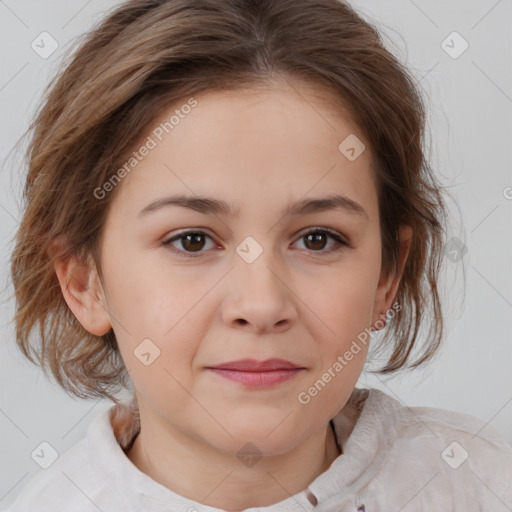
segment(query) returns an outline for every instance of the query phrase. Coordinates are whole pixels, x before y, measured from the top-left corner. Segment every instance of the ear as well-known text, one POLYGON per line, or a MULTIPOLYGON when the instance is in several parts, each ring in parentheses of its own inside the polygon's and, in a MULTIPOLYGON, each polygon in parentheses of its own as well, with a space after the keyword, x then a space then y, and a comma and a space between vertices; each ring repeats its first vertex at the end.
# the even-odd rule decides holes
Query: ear
POLYGON ((380 323, 385 322, 385 315, 390 308, 397 291, 403 271, 410 249, 412 238, 412 226, 400 226, 399 234, 400 238, 400 243, 398 271, 393 270, 386 274, 383 269, 380 276, 375 298, 374 307, 372 317, 372 327, 378 319, 382 319, 380 323))
POLYGON ((80 261, 76 256, 67 254, 63 249, 65 244, 62 238, 54 240, 54 242, 48 253, 54 261, 54 267, 65 301, 77 319, 86 330, 92 334, 99 336, 103 335, 111 329, 110 316, 108 312, 104 291, 93 259, 90 255, 86 262, 80 261))

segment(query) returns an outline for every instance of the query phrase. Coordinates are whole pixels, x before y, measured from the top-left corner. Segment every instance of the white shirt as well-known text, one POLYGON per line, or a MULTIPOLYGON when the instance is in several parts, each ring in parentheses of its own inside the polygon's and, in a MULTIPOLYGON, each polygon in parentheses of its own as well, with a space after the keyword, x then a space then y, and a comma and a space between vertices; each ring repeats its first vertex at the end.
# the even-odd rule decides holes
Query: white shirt
MULTIPOLYGON (((419 511, 440 512, 512 512, 512 447, 504 441, 493 427, 473 416, 437 408, 405 406, 380 390, 356 388, 349 402, 333 419, 337 436, 343 450, 328 469, 314 479, 306 489, 276 504, 245 509, 246 512, 413 512, 419 511), (364 405, 348 438, 344 438, 351 412, 349 406, 355 400, 364 405)), ((116 407, 129 409, 127 401, 118 406, 114 405, 94 418, 89 426, 85 437, 59 457, 49 468, 40 471, 27 483, 7 512, 190 512, 223 512, 217 508, 207 506, 179 495, 154 480, 137 468, 126 455, 115 434, 109 414, 116 407)))

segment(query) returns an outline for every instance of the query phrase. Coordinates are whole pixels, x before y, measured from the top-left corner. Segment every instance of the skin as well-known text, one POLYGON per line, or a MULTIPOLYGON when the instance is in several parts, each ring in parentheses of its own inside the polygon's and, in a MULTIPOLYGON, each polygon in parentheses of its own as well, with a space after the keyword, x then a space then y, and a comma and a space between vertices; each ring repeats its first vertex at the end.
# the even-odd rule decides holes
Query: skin
MULTIPOLYGON (((372 175, 370 146, 354 161, 349 161, 337 147, 352 132, 364 143, 365 137, 348 118, 329 106, 305 84, 273 83, 263 90, 209 91, 195 97, 199 104, 120 183, 103 232, 100 257, 105 281, 100 281, 95 267, 70 258, 54 265, 65 298, 74 315, 89 332, 100 336, 113 327, 123 359, 135 385, 141 416, 141 431, 127 457, 143 472, 179 494, 213 507, 231 511, 276 503, 306 488, 339 455, 328 422, 346 403, 360 375, 368 352, 364 347, 306 406, 298 402, 298 394, 309 389, 361 333, 390 309, 410 246, 411 228, 403 228, 401 258, 398 273, 385 274, 381 269, 381 246, 377 192, 372 175), (287 359, 305 367, 293 379, 267 389, 250 389, 212 373, 206 366, 244 358, 266 359, 274 357, 287 359), (180 207, 167 207, 138 219, 138 212, 152 201, 176 193, 214 197, 232 204, 239 216, 205 214, 180 207), (303 198, 322 197, 336 192, 345 194, 365 208, 367 219, 337 209, 294 217, 281 214, 284 207, 303 198), (327 251, 338 244, 327 233, 316 242, 305 237, 313 228, 329 227, 351 243, 336 253, 327 251), (147 367, 132 352, 147 337, 160 349, 160 355, 147 367), (256 260, 248 264, 235 249, 249 235, 264 249, 256 260), (207 232, 195 245, 178 238, 172 246, 186 257, 175 254, 162 243, 184 229, 207 232), (250 467, 242 463, 236 454, 248 441, 255 445, 263 457, 250 467), (187 256, 186 250, 201 254, 197 257, 187 256)), ((171 107, 152 126, 168 119, 177 107, 171 107)))

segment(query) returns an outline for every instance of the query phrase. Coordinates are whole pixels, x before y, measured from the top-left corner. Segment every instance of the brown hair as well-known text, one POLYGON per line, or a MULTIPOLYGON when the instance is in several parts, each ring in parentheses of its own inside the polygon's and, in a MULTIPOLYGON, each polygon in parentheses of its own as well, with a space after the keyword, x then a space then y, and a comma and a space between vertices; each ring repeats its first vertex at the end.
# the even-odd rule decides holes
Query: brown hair
POLYGON ((11 261, 16 304, 16 341, 26 357, 49 370, 67 392, 82 398, 107 397, 116 402, 115 392, 130 383, 112 330, 100 337, 84 330, 65 302, 53 266, 54 259, 73 254, 85 258, 92 257, 101 275, 98 249, 108 209, 116 190, 98 200, 93 192, 110 178, 141 139, 150 123, 167 107, 203 91, 265 86, 278 79, 297 80, 311 84, 350 113, 371 147, 378 190, 382 245, 382 266, 387 270, 398 267, 398 227, 403 224, 413 226, 412 244, 395 300, 402 306, 390 322, 381 345, 392 347, 389 359, 377 373, 390 373, 402 368, 413 368, 432 358, 442 340, 443 322, 437 285, 441 262, 446 211, 440 188, 424 153, 425 108, 419 89, 407 71, 385 47, 377 30, 349 5, 337 0, 131 0, 120 5, 86 35, 70 62, 68 54, 55 78, 47 85, 42 103, 28 130, 34 132, 26 153, 28 169, 23 198, 26 203, 11 261), (413 345, 418 345, 419 328, 430 305, 432 322, 417 358, 411 361, 413 345), (47 254, 52 241, 60 236, 68 245, 52 257, 47 254), (40 337, 34 346, 29 343, 29 335, 38 324, 40 337))

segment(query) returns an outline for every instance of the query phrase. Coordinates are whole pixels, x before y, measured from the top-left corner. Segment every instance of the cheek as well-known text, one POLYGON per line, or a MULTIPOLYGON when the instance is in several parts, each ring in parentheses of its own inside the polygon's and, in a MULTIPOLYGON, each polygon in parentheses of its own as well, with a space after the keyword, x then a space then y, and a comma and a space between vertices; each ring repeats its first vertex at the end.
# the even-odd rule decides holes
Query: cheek
POLYGON ((345 405, 359 378, 366 358, 367 347, 364 343, 358 342, 354 344, 350 342, 341 348, 342 343, 338 344, 338 350, 332 350, 330 356, 326 357, 321 368, 317 369, 297 393, 296 400, 301 416, 305 415, 309 418, 321 418, 325 422, 336 415, 339 410, 345 405))
POLYGON ((190 327, 193 322, 189 322, 188 317, 184 317, 178 307, 173 311, 171 304, 170 309, 160 313, 157 308, 152 309, 147 307, 140 308, 138 314, 137 325, 128 337, 123 331, 119 342, 120 351, 131 378, 137 390, 145 394, 148 401, 154 402, 154 405, 164 409, 168 404, 169 397, 173 397, 174 407, 184 407, 189 401, 191 396, 185 391, 194 387, 194 372, 193 363, 202 335, 190 327))
POLYGON ((144 265, 134 258, 123 260, 106 268, 109 289, 108 304, 112 323, 123 360, 137 388, 148 392, 160 389, 164 392, 171 393, 179 391, 179 386, 172 376, 185 386, 190 385, 191 365, 197 349, 198 341, 203 338, 204 313, 200 299, 208 290, 207 283, 204 283, 202 292, 190 284, 179 272, 167 270, 167 275, 162 275, 161 269, 144 265))
POLYGON ((341 343, 349 341, 352 337, 356 337, 361 331, 370 326, 375 297, 377 281, 377 273, 373 262, 361 258, 359 261, 330 272, 323 278, 315 280, 315 284, 306 295, 307 299, 306 303, 310 306, 314 314, 325 323, 323 328, 326 334, 323 338, 329 337, 341 343))
POLYGON ((347 401, 361 374, 365 363, 370 343, 369 321, 371 306, 368 294, 362 293, 357 287, 353 289, 345 288, 331 294, 332 301, 326 307, 321 317, 331 330, 327 331, 323 325, 315 336, 319 353, 319 361, 306 385, 300 390, 301 394, 297 396, 298 403, 313 417, 323 417, 328 419, 334 416, 347 401))
POLYGON ((317 343, 319 354, 319 363, 310 380, 308 389, 304 389, 304 399, 311 401, 305 407, 317 414, 327 411, 334 414, 345 402, 356 383, 364 366, 370 342, 369 331, 375 296, 378 262, 362 256, 320 280, 308 295, 307 303, 314 305, 311 309, 314 313, 310 329, 317 343))
POLYGON ((122 253, 116 251, 119 241, 113 237, 105 251, 104 266, 109 295, 108 305, 114 321, 134 338, 154 337, 158 341, 169 336, 173 329, 186 319, 188 313, 207 291, 210 284, 206 278, 194 283, 191 271, 175 265, 165 258, 164 248, 144 249, 135 244, 127 242, 122 253))

